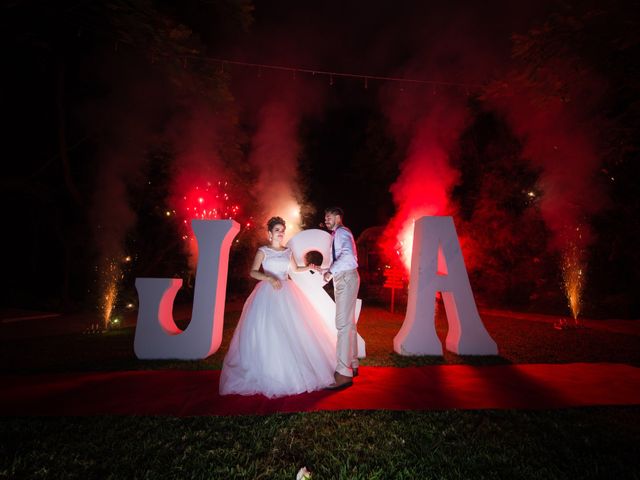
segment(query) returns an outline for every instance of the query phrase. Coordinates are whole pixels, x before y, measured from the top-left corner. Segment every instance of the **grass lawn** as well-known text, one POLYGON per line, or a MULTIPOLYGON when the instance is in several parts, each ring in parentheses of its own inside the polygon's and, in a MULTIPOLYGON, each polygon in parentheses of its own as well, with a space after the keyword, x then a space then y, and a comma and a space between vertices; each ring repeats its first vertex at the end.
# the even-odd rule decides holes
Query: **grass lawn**
MULTIPOLYGON (((352 411, 256 416, 176 418, 168 417, 129 417, 1 418, 0 423, 0 478, 294 478, 297 470, 306 465, 315 478, 640 478, 640 407, 595 407, 557 410, 513 410, 397 412, 377 411, 352 411)), ((360 321, 360 331, 367 342, 367 357, 362 364, 402 366, 447 363, 491 364, 504 363, 620 362, 640 366, 640 335, 623 334, 596 328, 568 331, 555 331, 549 323, 511 319, 492 315, 482 316, 501 353, 496 357, 463 357, 448 353, 441 357, 402 357, 392 353, 392 339, 402 323, 402 314, 391 314, 380 308, 366 307, 360 321)), ((232 307, 227 312, 223 345, 220 351, 205 361, 138 361, 133 354, 133 328, 125 328, 95 335, 76 333, 37 335, 38 322, 0 329, 0 369, 4 373, 16 373, 167 368, 192 369, 219 368, 240 312, 232 307), (35 329, 28 335, 18 329, 35 329)), ((442 338, 446 333, 446 320, 438 317, 437 329, 442 338)))

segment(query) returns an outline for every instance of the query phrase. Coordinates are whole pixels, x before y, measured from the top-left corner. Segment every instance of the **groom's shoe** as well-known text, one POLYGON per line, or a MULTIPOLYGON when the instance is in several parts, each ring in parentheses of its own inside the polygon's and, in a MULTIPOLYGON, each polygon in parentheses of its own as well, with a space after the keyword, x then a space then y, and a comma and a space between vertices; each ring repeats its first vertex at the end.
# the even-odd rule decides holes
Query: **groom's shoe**
POLYGON ((334 375, 335 381, 334 383, 326 387, 325 390, 341 390, 349 387, 353 385, 352 377, 345 376, 336 372, 334 375))

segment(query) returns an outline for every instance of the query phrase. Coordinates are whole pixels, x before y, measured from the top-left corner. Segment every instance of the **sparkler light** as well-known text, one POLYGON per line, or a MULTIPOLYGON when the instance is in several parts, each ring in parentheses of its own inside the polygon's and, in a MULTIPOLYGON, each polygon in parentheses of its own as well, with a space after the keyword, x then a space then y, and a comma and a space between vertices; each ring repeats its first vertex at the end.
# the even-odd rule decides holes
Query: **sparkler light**
POLYGON ((554 328, 559 330, 575 328, 580 328, 582 325, 578 318, 581 311, 582 303, 582 297, 585 281, 585 273, 586 269, 585 252, 582 232, 579 226, 570 232, 573 238, 567 242, 562 254, 562 273, 564 290, 573 319, 573 323, 565 319, 560 320, 554 324, 554 328))
POLYGON ((111 282, 107 285, 104 297, 103 310, 103 321, 105 329, 108 326, 116 299, 117 299, 118 290, 116 282, 111 282))
POLYGON ((572 315, 577 326, 578 323, 578 316, 581 310, 582 293, 584 286, 584 273, 586 266, 584 260, 584 251, 572 242, 564 253, 563 258, 562 272, 565 292, 572 315))
MULTIPOLYGON (((103 328, 106 329, 110 326, 112 313, 118 297, 119 283, 122 278, 122 270, 118 261, 111 259, 104 262, 105 266, 101 269, 103 289, 101 309, 102 313, 103 328)), ((126 257, 125 261, 130 261, 131 257, 126 257)))

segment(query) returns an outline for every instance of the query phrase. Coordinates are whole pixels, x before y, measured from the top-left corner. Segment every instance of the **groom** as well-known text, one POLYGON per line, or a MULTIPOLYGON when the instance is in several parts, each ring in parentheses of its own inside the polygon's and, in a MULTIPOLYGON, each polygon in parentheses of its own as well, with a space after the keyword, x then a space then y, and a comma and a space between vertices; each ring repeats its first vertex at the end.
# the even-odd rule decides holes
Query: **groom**
POLYGON ((360 280, 357 270, 358 265, 355 241, 352 232, 343 225, 344 213, 340 207, 333 207, 325 210, 325 225, 332 233, 332 264, 324 274, 324 280, 328 282, 333 278, 336 309, 335 319, 337 331, 337 365, 335 375, 335 382, 326 389, 337 390, 349 387, 353 384, 353 377, 358 375, 357 337, 355 311, 360 280))

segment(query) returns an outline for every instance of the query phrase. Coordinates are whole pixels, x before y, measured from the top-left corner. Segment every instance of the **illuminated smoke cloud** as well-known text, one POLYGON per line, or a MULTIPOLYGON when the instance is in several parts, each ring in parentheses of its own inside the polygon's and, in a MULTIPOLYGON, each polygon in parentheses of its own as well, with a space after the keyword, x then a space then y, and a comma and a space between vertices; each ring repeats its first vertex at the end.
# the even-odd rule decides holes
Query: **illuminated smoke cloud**
POLYGON ((381 104, 397 144, 405 151, 398 179, 391 187, 396 213, 386 228, 381 247, 390 260, 399 255, 404 265, 409 269, 414 220, 425 215, 455 215, 454 207, 450 200, 451 190, 458 181, 459 173, 451 164, 450 157, 469 118, 468 100, 470 95, 476 95, 491 77, 503 69, 509 55, 508 44, 503 40, 528 21, 527 17, 535 13, 530 5, 519 11, 513 4, 505 3, 488 5, 481 4, 455 8, 435 6, 429 8, 430 14, 418 15, 407 8, 404 19, 394 27, 396 37, 405 39, 397 45, 412 55, 393 73, 395 77, 433 80, 431 85, 391 84, 385 86, 381 96, 381 104), (499 17, 505 20, 498 25, 494 20, 499 17))
POLYGON ((192 101, 172 123, 170 138, 175 150, 176 157, 174 162, 168 204, 172 207, 170 213, 176 216, 181 225, 182 236, 191 269, 195 269, 197 258, 197 245, 191 227, 191 219, 219 219, 236 218, 244 207, 233 202, 233 185, 230 185, 231 175, 227 170, 219 152, 225 143, 221 138, 225 120, 205 105, 192 101))
POLYGON ((405 19, 413 28, 408 28, 401 23, 396 32, 405 38, 407 52, 412 52, 411 56, 393 76, 434 80, 431 86, 390 85, 383 91, 381 102, 398 145, 405 148, 405 157, 400 166, 400 176, 391 188, 396 208, 396 214, 388 225, 381 245, 384 252, 392 259, 394 255, 400 255, 405 266, 409 268, 412 242, 413 221, 422 215, 455 215, 449 196, 458 179, 458 173, 449 160, 468 119, 468 95, 477 95, 489 79, 500 75, 509 61, 508 43, 503 41, 516 31, 521 30, 534 18, 544 13, 544 6, 505 3, 469 5, 460 9, 434 6, 429 15, 412 15, 409 9, 405 19), (496 18, 504 19, 498 24, 496 18))
POLYGON ((449 202, 449 192, 458 179, 458 172, 449 164, 449 153, 464 125, 466 114, 463 99, 447 98, 441 95, 435 100, 426 96, 401 98, 392 104, 387 111, 396 127, 409 135, 406 157, 400 167, 400 175, 391 188, 393 199, 397 209, 395 215, 387 227, 383 241, 383 250, 388 254, 394 252, 408 269, 410 265, 414 221, 422 216, 452 214, 452 208, 449 202), (408 119, 402 115, 407 111, 402 103, 409 99, 412 105, 420 106, 423 110, 415 119, 408 119))
POLYGON ((122 265, 132 260, 125 250, 125 238, 138 219, 130 203, 129 188, 142 182, 147 159, 147 147, 154 136, 151 130, 152 120, 159 115, 161 93, 156 82, 142 80, 135 81, 113 83, 114 93, 102 103, 91 104, 85 108, 94 136, 98 141, 99 168, 91 201, 91 219, 95 226, 94 239, 98 256, 97 270, 100 295, 100 304, 103 314, 104 327, 108 326, 113 308, 118 296, 119 283, 122 278, 122 265))
POLYGON ((273 216, 281 216, 287 223, 287 235, 289 236, 300 230, 300 201, 301 195, 299 187, 298 169, 298 158, 300 147, 298 136, 298 130, 300 115, 282 101, 273 100, 263 106, 258 114, 258 128, 251 141, 252 149, 249 159, 251 165, 257 174, 257 182, 254 188, 254 194, 260 205, 264 220, 273 216))
POLYGON ((136 215, 130 203, 128 187, 141 183, 147 160, 147 149, 154 136, 151 130, 152 120, 158 115, 162 107, 157 107, 163 95, 154 82, 147 82, 139 80, 128 83, 116 83, 113 94, 103 102, 87 107, 87 117, 91 119, 95 137, 99 142, 99 165, 93 195, 91 216, 96 225, 96 243, 101 257, 115 259, 123 256, 125 235, 136 223, 136 215))
POLYGON ((602 186, 597 181, 597 174, 602 160, 598 152, 598 130, 595 125, 600 119, 593 112, 605 89, 598 79, 582 74, 577 82, 575 72, 561 62, 554 62, 541 72, 546 81, 536 84, 513 72, 507 82, 491 87, 488 97, 490 102, 506 115, 514 130, 524 143, 523 156, 541 171, 538 187, 540 191, 539 205, 543 217, 552 234, 551 248, 560 252, 562 256, 562 271, 568 303, 575 318, 580 310, 580 300, 586 272, 586 249, 593 240, 593 232, 589 223, 591 217, 605 208, 608 202, 602 186), (570 85, 562 96, 549 85, 560 85, 564 83, 570 85))
POLYGON ((381 247, 390 261, 394 261, 394 256, 399 257, 406 268, 410 268, 410 261, 413 236, 413 222, 423 215, 451 215, 455 213, 449 198, 451 191, 458 179, 459 173, 450 163, 450 156, 468 119, 467 96, 474 93, 480 83, 477 79, 486 77, 487 72, 496 67, 496 61, 489 45, 486 51, 471 38, 456 30, 437 40, 421 45, 415 58, 397 73, 398 77, 438 80, 457 79, 468 85, 455 85, 435 84, 418 86, 390 84, 382 91, 381 102, 397 144, 405 150, 405 157, 400 166, 400 175, 391 188, 397 212, 386 228, 381 247))
POLYGON ((301 229, 302 211, 308 213, 313 207, 306 204, 301 187, 302 183, 312 181, 299 176, 299 156, 301 151, 300 136, 300 124, 303 119, 318 114, 322 105, 322 89, 311 80, 302 78, 294 79, 289 75, 265 74, 258 84, 246 76, 240 76, 235 84, 237 98, 243 110, 246 121, 251 126, 250 149, 248 156, 248 164, 255 180, 250 193, 257 203, 255 221, 258 228, 257 233, 261 236, 262 228, 270 216, 281 216, 287 223, 287 239, 301 229))
POLYGON ((589 216, 601 210, 606 204, 604 193, 595 180, 601 161, 597 151, 595 130, 590 120, 574 106, 565 104, 561 99, 550 97, 541 101, 542 92, 520 87, 516 81, 510 84, 510 94, 493 100, 496 106, 506 114, 514 130, 524 142, 523 156, 541 170, 539 185, 541 193, 540 206, 543 217, 554 235, 552 247, 563 251, 569 242, 577 242, 582 248, 591 241, 591 232, 587 222, 589 216))
MULTIPOLYGON (((243 61, 305 67, 338 72, 365 73, 481 84, 509 55, 508 36, 520 25, 527 22, 540 8, 506 1, 458 6, 411 1, 392 4, 365 2, 321 2, 313 7, 313 22, 300 22, 309 16, 309 8, 303 1, 265 7, 256 6, 256 18, 270 18, 272 22, 256 22, 255 29, 244 48, 236 47, 232 56, 243 61)), ((387 231, 386 249, 391 250, 396 246, 398 233, 412 222, 413 217, 421 214, 449 212, 447 194, 458 174, 449 166, 448 150, 464 123, 466 89, 436 87, 435 96, 432 87, 400 90, 400 84, 384 85, 381 101, 397 142, 407 150, 400 178, 392 190, 398 211, 387 231)), ((267 121, 264 111, 281 109, 270 101, 256 101, 255 98, 273 98, 273 92, 278 92, 277 102, 293 96, 297 102, 285 101, 284 111, 296 118, 309 103, 318 102, 318 94, 308 95, 291 94, 308 77, 300 75, 295 80, 290 73, 280 75, 279 81, 265 86, 276 74, 265 70, 248 77, 241 94, 235 96, 242 102, 251 97, 254 111, 263 106, 261 122, 267 121)), ((273 166, 269 151, 275 151, 292 136, 287 113, 280 112, 275 115, 282 127, 282 140, 268 137, 278 128, 261 123, 254 141, 253 160, 263 168, 261 178, 270 178, 266 172, 273 166)), ((362 80, 336 78, 336 83, 351 82, 354 88, 361 88, 362 80)), ((370 91, 374 93, 381 83, 370 80, 370 91)), ((297 142, 290 141, 291 148, 298 150, 297 142)), ((323 77, 324 87, 329 79, 323 77)))

